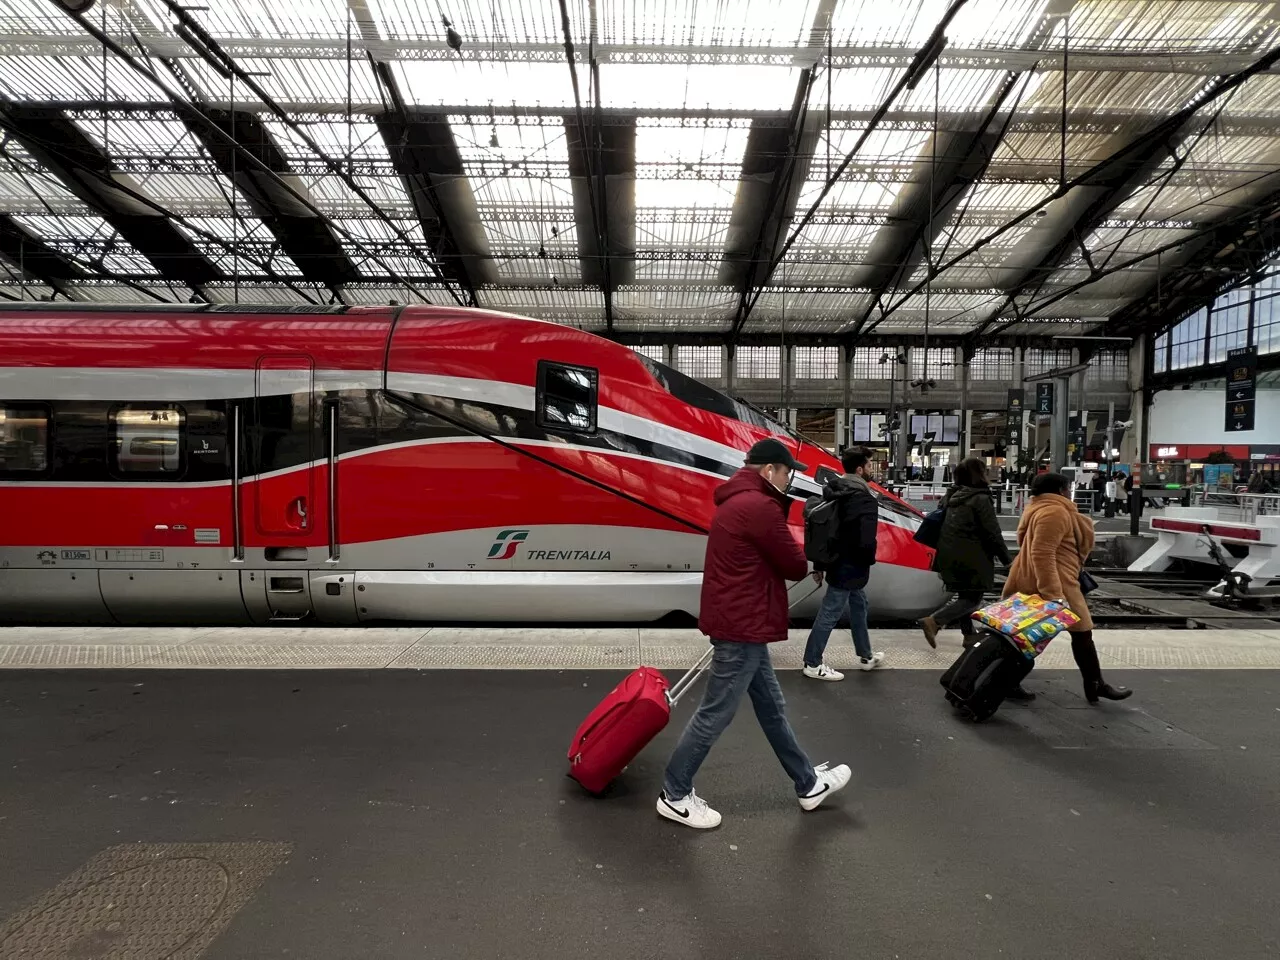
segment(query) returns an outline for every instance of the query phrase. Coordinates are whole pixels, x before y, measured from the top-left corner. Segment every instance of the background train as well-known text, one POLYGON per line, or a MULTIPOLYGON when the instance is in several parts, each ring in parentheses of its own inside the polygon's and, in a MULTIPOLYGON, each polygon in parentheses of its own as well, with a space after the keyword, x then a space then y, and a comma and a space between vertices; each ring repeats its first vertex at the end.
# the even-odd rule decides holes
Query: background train
MULTIPOLYGON (((0 619, 10 622, 241 624, 306 618, 340 625, 374 620, 455 621, 651 621, 675 610, 696 614, 712 490, 742 464, 743 452, 760 437, 778 435, 811 470, 796 481, 790 520, 801 537, 800 505, 839 462, 751 408, 611 341, 551 323, 477 310, 444 307, 288 308, 193 305, 129 308, 50 304, 0 306, 0 490, 6 518, 0 533, 0 619)), ((917 617, 939 603, 943 591, 925 549, 911 539, 920 513, 880 490, 880 549, 868 591, 875 617, 917 617)), ((791 587, 795 616, 812 615, 819 595, 809 579, 791 587)))

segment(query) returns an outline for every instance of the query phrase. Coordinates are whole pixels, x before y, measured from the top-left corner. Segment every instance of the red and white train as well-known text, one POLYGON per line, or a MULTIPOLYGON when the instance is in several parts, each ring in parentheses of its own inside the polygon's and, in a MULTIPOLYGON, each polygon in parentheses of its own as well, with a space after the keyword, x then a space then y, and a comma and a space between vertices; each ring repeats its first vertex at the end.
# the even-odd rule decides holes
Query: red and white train
MULTIPOLYGON (((296 308, 210 306, 104 307, 16 303, 0 308, 0 619, 10 622, 133 623, 246 623, 309 617, 336 625, 374 620, 495 621, 647 621, 677 610, 696 614, 713 489, 738 467, 752 442, 772 434, 788 442, 813 475, 797 478, 790 522, 801 537, 800 504, 839 462, 749 407, 623 346, 561 325, 484 311, 446 307, 296 308)), ((868 592, 877 617, 916 617, 937 605, 943 593, 927 550, 912 540, 919 512, 881 490, 880 548, 868 592)), ((813 614, 819 595, 809 580, 791 587, 796 615, 813 614)))

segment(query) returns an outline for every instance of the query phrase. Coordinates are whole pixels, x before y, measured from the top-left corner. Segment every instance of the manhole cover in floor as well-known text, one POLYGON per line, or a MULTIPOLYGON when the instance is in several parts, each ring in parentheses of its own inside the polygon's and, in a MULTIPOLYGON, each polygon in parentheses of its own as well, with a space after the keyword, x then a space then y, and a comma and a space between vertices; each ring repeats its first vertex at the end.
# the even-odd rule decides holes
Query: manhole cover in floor
POLYGON ((276 865, 288 854, 288 844, 131 845, 106 851, 0 927, 0 960, 191 960, 208 946, 276 865))

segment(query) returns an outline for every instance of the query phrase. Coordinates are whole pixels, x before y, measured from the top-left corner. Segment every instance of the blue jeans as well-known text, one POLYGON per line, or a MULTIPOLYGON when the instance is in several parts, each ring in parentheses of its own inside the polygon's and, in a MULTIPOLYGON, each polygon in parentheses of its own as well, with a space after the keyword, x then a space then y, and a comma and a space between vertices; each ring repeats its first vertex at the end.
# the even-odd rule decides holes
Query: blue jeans
POLYGON ((814 667, 821 664, 831 631, 835 628, 842 614, 848 609, 855 650, 858 656, 865 659, 873 656, 867 625, 868 604, 863 588, 841 589, 828 582, 827 590, 809 635, 804 656, 804 665, 814 667))
POLYGON ((702 701, 683 732, 665 771, 664 792, 672 799, 685 798, 693 789, 693 780, 711 747, 731 722, 744 692, 749 696, 762 729, 782 765, 793 781, 798 795, 810 794, 818 782, 813 765, 797 741, 784 712, 785 702, 765 644, 713 640, 714 651, 709 677, 702 701))

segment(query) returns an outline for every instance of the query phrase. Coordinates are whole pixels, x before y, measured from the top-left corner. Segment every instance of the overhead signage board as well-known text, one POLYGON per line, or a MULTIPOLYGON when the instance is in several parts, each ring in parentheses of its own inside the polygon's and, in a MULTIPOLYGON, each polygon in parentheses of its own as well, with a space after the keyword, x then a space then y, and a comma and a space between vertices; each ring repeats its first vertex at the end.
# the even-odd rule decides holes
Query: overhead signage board
POLYGON ((1054 386, 1053 382, 1038 382, 1036 385, 1036 415, 1051 415, 1054 411, 1054 386))
POLYGON ((1225 429, 1229 432, 1242 432, 1255 430, 1256 380, 1256 347, 1232 348, 1228 353, 1228 364, 1226 378, 1226 390, 1225 429))
POLYGON ((1022 442, 1023 394, 1022 389, 1009 389, 1006 416, 1006 442, 1011 445, 1020 446, 1022 442))

